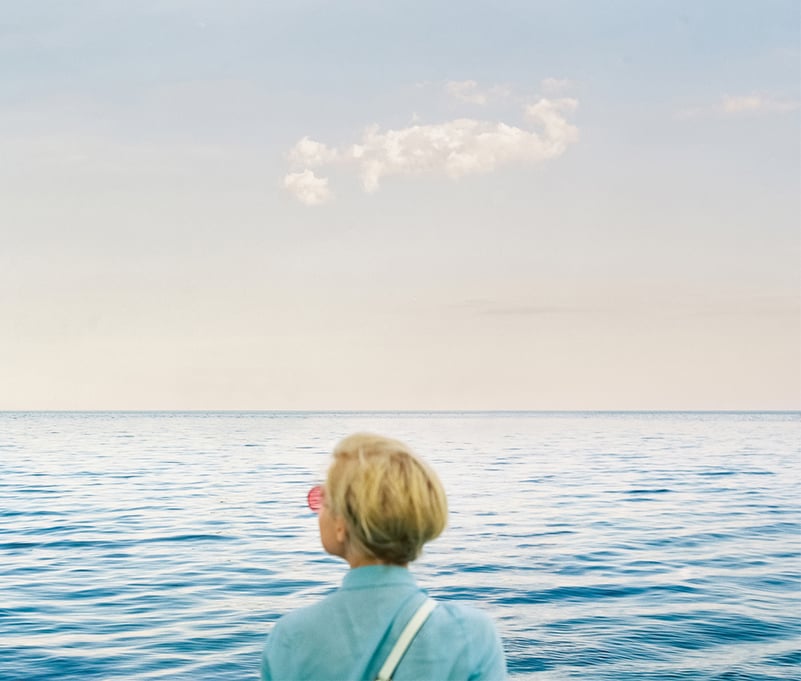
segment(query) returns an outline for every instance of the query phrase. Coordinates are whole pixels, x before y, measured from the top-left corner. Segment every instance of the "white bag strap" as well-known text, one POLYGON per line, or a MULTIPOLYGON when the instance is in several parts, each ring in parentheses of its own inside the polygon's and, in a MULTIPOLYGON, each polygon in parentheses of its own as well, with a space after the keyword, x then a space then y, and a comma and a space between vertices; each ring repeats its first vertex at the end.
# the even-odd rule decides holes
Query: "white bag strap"
POLYGON ((427 598, 418 609, 407 624, 378 674, 375 681, 390 681, 395 670, 412 641, 431 613, 438 604, 432 598, 427 598))

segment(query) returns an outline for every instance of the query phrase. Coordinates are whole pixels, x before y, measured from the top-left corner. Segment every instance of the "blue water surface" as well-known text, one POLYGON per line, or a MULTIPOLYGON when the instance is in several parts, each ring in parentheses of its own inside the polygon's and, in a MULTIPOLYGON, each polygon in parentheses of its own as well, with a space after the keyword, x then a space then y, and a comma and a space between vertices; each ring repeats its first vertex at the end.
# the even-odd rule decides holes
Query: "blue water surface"
POLYGON ((339 585, 347 566, 321 552, 315 516, 304 506, 307 489, 323 478, 332 446, 351 431, 370 430, 403 439, 437 468, 450 495, 450 526, 413 567, 419 581, 435 598, 466 600, 488 612, 499 625, 512 678, 538 679, 763 681, 800 678, 801 520, 799 481, 801 414, 789 413, 494 413, 0 413, 0 679, 256 679, 261 646, 274 620, 289 610, 313 602, 339 585))

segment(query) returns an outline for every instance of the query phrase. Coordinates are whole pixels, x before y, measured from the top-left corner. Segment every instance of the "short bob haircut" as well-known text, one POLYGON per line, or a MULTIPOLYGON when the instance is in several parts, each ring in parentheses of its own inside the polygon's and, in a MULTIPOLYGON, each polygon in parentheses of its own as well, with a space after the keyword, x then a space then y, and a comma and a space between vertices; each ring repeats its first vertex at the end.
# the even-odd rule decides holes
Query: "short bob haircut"
POLYGON ((374 434, 358 433, 345 438, 335 448, 326 481, 325 503, 333 514, 344 518, 348 533, 347 543, 350 549, 368 558, 374 558, 390 564, 405 565, 417 558, 424 544, 440 535, 447 522, 447 499, 441 483, 435 472, 400 442, 374 434))

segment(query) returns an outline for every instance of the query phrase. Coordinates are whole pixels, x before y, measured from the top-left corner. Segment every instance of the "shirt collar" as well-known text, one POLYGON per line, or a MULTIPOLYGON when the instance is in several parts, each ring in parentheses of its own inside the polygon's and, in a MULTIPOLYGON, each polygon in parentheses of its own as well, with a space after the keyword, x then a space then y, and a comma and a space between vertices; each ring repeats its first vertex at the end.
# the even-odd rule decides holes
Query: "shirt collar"
POLYGON ((393 565, 369 565, 350 569, 343 579, 342 589, 356 589, 371 588, 389 585, 416 585, 414 577, 407 568, 393 565))

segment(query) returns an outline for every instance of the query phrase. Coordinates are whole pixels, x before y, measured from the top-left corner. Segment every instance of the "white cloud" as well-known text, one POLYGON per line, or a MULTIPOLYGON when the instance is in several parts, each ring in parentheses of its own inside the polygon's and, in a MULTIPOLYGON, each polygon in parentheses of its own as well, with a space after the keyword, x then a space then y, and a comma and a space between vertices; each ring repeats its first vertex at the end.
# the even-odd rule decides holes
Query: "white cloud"
MULTIPOLYGON (((558 157, 572 144, 578 141, 578 129, 564 117, 576 109, 578 103, 573 99, 541 100, 525 108, 525 116, 534 129, 528 129, 500 122, 461 118, 437 124, 416 124, 396 130, 382 130, 377 126, 367 127, 360 142, 338 151, 305 136, 288 155, 293 162, 316 166, 330 163, 355 165, 366 192, 375 192, 383 178, 394 175, 439 174, 454 178, 477 173, 488 173, 503 165, 515 163, 537 163, 558 157)), ((306 203, 319 203, 330 197, 326 179, 316 177, 308 168, 304 172, 287 175, 284 185, 306 203)))
POLYGON ((466 102, 483 105, 487 103, 487 95, 480 91, 477 82, 473 80, 468 80, 464 81, 451 81, 446 84, 446 92, 453 97, 466 102))
POLYGON ((317 205, 326 201, 332 197, 332 193, 328 186, 328 178, 317 178, 311 169, 305 169, 304 171, 287 174, 284 179, 284 187, 297 197, 300 201, 308 205, 317 205))
POLYGON ((526 115, 531 122, 542 126, 544 143, 550 146, 549 156, 557 156, 564 152, 568 144, 578 142, 578 129, 566 120, 562 113, 574 112, 578 105, 578 100, 567 98, 557 100, 541 99, 538 103, 526 107, 526 115))
POLYGON ((335 150, 328 148, 326 145, 313 140, 305 136, 292 148, 288 154, 289 161, 296 167, 316 167, 334 161, 337 155, 335 150))
POLYGON ((471 119, 458 119, 438 125, 418 125, 399 130, 381 131, 376 127, 367 130, 361 144, 354 145, 351 150, 352 157, 360 164, 363 185, 366 191, 376 191, 381 177, 396 174, 412 174, 439 171, 452 178, 474 173, 487 173, 504 164, 514 162, 538 162, 561 155, 570 143, 577 141, 579 131, 562 117, 561 111, 575 108, 575 100, 550 101, 542 100, 526 109, 529 119, 542 127, 542 134, 499 122, 490 122, 471 119))

